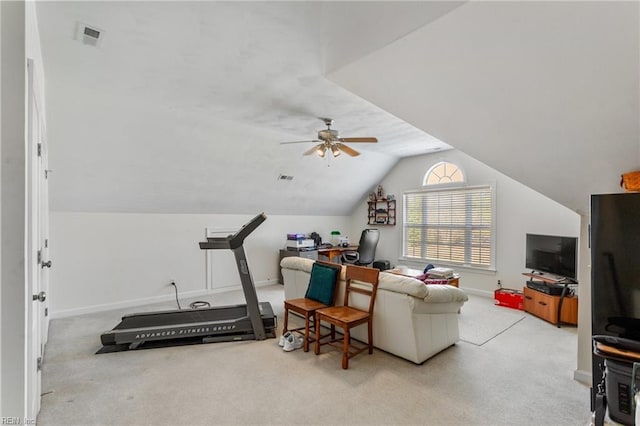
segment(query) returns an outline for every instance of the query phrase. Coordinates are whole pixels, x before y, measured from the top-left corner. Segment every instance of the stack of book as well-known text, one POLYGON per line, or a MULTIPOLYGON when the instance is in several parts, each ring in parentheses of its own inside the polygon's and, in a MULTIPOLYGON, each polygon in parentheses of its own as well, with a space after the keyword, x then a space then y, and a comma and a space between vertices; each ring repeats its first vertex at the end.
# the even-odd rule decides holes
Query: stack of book
POLYGON ((450 268, 439 267, 435 267, 428 270, 427 272, 430 279, 449 279, 454 277, 454 270, 450 268))

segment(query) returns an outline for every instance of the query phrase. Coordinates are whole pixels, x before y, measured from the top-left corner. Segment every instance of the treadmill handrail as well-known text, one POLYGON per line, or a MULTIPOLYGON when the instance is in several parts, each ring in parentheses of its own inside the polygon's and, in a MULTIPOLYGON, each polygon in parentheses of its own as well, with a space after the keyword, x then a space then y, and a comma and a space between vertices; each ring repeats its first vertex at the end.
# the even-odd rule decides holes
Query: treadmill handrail
POLYGON ((215 249, 229 249, 231 248, 230 244, 230 240, 226 238, 207 238, 208 242, 199 242, 199 247, 204 250, 215 249))
POLYGON ((200 242, 199 245, 202 250, 214 249, 234 249, 241 246, 248 235, 252 233, 256 228, 266 220, 266 216, 263 212, 256 216, 252 220, 241 227, 235 234, 224 237, 207 237, 207 242, 200 242))

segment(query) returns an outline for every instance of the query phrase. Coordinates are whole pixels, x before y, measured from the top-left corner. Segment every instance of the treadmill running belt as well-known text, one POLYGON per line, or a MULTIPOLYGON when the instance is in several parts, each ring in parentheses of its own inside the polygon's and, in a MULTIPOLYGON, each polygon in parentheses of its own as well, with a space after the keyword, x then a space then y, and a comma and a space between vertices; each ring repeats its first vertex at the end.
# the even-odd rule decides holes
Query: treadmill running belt
POLYGON ((229 306, 214 308, 184 309, 186 310, 153 312, 127 315, 123 317, 121 322, 113 328, 115 329, 145 328, 148 327, 158 327, 183 324, 188 323, 196 323, 220 321, 227 321, 246 316, 247 312, 246 305, 229 306))
MULTIPOLYGON (((172 311, 148 312, 124 316, 117 326, 101 335, 101 342, 103 347, 95 353, 105 353, 124 350, 201 343, 209 343, 226 341, 255 340, 254 330, 245 305, 230 306, 172 311)), ((262 323, 268 337, 275 337, 276 317, 271 306, 268 302, 259 302, 259 309, 262 323)))

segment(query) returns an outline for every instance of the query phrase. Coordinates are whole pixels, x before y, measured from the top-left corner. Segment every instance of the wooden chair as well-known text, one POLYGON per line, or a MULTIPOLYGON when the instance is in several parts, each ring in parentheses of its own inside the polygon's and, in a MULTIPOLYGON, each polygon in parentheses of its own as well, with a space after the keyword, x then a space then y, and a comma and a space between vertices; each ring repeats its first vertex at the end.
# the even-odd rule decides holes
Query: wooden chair
POLYGON ((348 360, 368 348, 369 355, 373 353, 373 327, 372 320, 378 285, 379 270, 360 266, 346 265, 346 282, 343 306, 329 307, 316 310, 315 329, 316 333, 315 344, 315 355, 320 354, 320 345, 329 344, 338 347, 333 343, 342 341, 342 369, 348 369, 348 360), (350 329, 365 323, 368 327, 368 345, 360 348, 351 345, 350 329), (350 293, 358 293, 369 297, 369 305, 367 311, 350 306, 350 293), (331 325, 330 340, 321 343, 320 326, 322 321, 327 322, 331 325), (335 339, 335 326, 344 329, 343 339, 335 339))
POLYGON ((284 300, 283 336, 286 332, 297 332, 303 335, 304 340, 303 347, 304 352, 308 352, 309 348, 309 343, 314 340, 314 336, 310 334, 311 330, 316 331, 315 313, 317 309, 326 308, 335 304, 336 289, 340 276, 342 265, 326 262, 316 261, 312 268, 310 280, 305 297, 296 299, 284 300), (305 322, 304 327, 288 329, 288 319, 289 311, 296 312, 304 318, 305 322))

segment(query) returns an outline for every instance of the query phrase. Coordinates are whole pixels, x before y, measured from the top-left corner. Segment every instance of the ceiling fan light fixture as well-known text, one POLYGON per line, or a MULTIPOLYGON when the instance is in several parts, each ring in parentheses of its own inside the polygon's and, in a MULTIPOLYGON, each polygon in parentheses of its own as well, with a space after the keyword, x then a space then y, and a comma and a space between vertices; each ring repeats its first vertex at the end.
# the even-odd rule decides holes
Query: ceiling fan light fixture
POLYGON ((353 157, 360 155, 359 152, 342 143, 342 142, 355 143, 375 143, 379 141, 374 137, 355 137, 343 138, 339 137, 338 131, 330 128, 334 121, 329 118, 320 118, 325 122, 327 129, 318 131, 318 138, 313 140, 303 141, 281 142, 281 144, 306 143, 311 142, 318 144, 303 153, 304 157, 315 153, 321 158, 325 157, 327 152, 330 151, 334 158, 344 153, 353 157))

